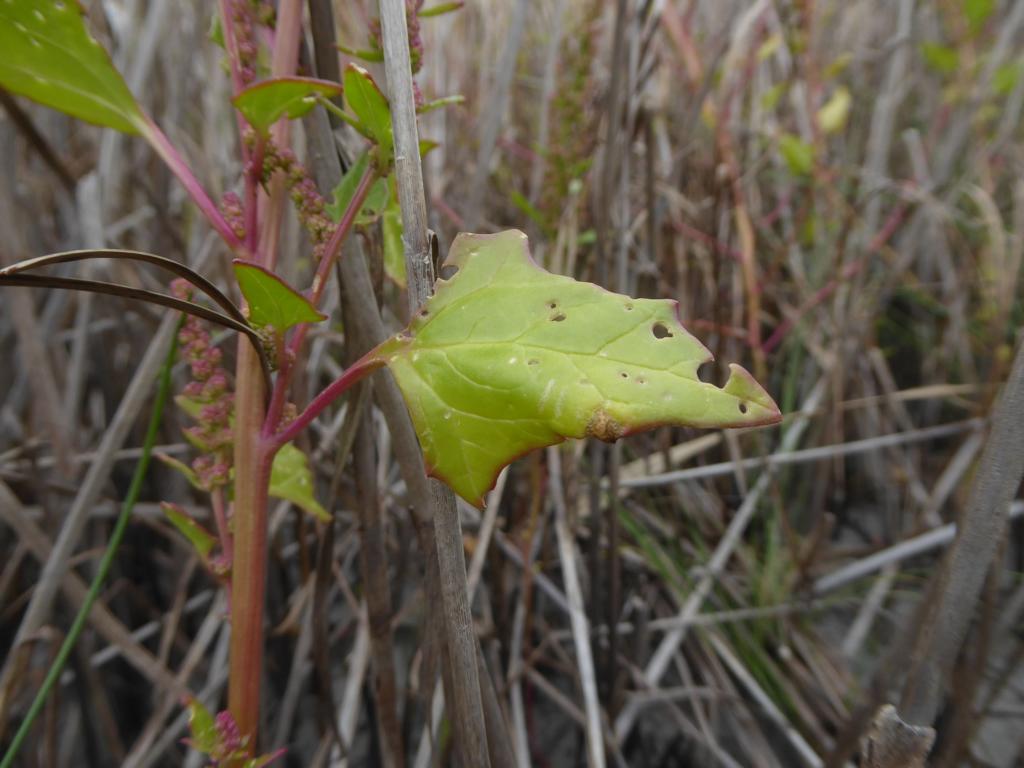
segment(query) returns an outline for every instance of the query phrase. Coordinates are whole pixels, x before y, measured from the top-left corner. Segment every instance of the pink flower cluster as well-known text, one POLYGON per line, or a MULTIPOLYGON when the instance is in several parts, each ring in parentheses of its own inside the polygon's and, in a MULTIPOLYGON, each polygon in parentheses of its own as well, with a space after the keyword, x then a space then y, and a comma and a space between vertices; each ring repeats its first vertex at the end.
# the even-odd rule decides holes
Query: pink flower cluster
MULTIPOLYGON (((222 357, 221 350, 212 344, 209 333, 198 318, 188 316, 177 337, 181 346, 181 357, 189 363, 193 380, 186 385, 182 395, 198 407, 197 424, 184 430, 192 444, 203 452, 191 463, 199 484, 207 490, 226 485, 230 478, 233 437, 231 427, 233 400, 228 373, 220 364, 222 357)), ((178 298, 190 301, 195 290, 186 280, 179 279, 172 282, 172 293, 178 298)))
POLYGON ((258 44, 255 34, 256 13, 258 5, 248 0, 233 0, 230 4, 234 35, 238 53, 238 73, 243 87, 253 82, 257 78, 258 44))
POLYGON ((291 198, 296 209, 299 220, 307 230, 313 245, 315 258, 318 262, 335 226, 325 211, 325 202, 306 168, 296 157, 290 149, 280 149, 268 140, 264 152, 263 180, 265 184, 274 173, 280 171, 285 175, 291 198))

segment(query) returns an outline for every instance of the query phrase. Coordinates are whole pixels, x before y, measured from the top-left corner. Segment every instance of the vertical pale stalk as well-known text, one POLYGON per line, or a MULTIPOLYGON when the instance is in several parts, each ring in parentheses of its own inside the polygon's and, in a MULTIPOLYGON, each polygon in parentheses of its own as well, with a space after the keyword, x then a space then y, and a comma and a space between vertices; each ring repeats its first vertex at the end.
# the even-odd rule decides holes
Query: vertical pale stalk
MULTIPOLYGON (((448 658, 454 701, 448 703, 452 706, 457 746, 464 765, 480 768, 490 768, 490 761, 477 664, 477 644, 467 594, 466 571, 461 527, 453 493, 447 486, 432 480, 429 487, 435 528, 437 561, 439 572, 448 658)), ((401 0, 380 0, 380 12, 385 63, 395 145, 395 172, 403 225, 403 241, 408 278, 410 310, 415 311, 433 292, 433 278, 412 81, 405 2, 401 0)))

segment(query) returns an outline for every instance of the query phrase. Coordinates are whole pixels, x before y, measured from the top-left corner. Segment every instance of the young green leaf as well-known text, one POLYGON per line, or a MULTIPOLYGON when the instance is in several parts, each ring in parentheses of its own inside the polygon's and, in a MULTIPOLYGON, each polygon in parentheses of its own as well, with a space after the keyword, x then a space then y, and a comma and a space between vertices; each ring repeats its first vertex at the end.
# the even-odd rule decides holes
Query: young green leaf
POLYGON ((220 736, 215 724, 214 718, 204 705, 197 700, 193 698, 187 701, 188 723, 192 739, 187 740, 190 746, 205 754, 213 752, 218 746, 220 742, 220 736))
POLYGON ((779 149, 791 172, 797 176, 809 176, 814 168, 814 147, 791 134, 784 134, 779 137, 779 149))
POLYGON ((190 517, 179 505, 167 502, 161 502, 161 509, 175 527, 192 545, 205 562, 218 540, 190 517))
POLYGON ((389 103, 366 70, 354 64, 349 64, 342 75, 346 102, 356 116, 360 125, 360 131, 379 146, 382 158, 391 158, 393 139, 389 103))
POLYGON ((196 473, 189 465, 166 454, 159 453, 154 456, 163 463, 182 474, 194 489, 205 491, 206 490, 200 482, 196 473))
POLYGON ((700 381, 698 367, 713 358, 707 349, 681 326, 675 301, 634 299, 542 270, 529 256, 526 236, 516 230, 492 235, 458 235, 445 264, 459 270, 452 279, 437 281, 436 292, 406 329, 377 348, 378 360, 389 367, 406 399, 431 474, 444 480, 461 496, 479 507, 502 467, 531 449, 589 435, 608 441, 654 426, 667 424, 706 427, 733 427, 769 424, 781 419, 777 405, 746 370, 734 364, 724 388, 700 381))
POLYGON ((145 117, 121 76, 112 64, 106 52, 87 30, 79 3, 74 0, 4 0, 0 5, 0 86, 8 90, 80 119, 127 133, 139 133, 147 130, 145 117))
MULTIPOLYGON (((340 222, 369 165, 369 152, 364 152, 345 174, 333 191, 333 200, 326 207, 326 211, 334 222, 340 222)), ((373 222, 378 218, 388 201, 388 187, 386 179, 378 178, 371 188, 355 221, 357 225, 364 226, 373 222)))
POLYGON ((316 105, 318 96, 330 97, 341 93, 343 88, 340 84, 328 81, 301 77, 288 77, 261 81, 243 90, 232 100, 235 106, 258 133, 264 136, 268 135, 271 126, 283 116, 293 119, 303 117, 316 105))
POLYGON ((331 517, 315 498, 312 475, 305 454, 289 442, 280 449, 274 459, 271 471, 269 494, 273 497, 289 501, 322 522, 329 522, 331 517))
POLYGON ((240 289, 248 304, 250 324, 259 328, 270 326, 280 333, 297 324, 323 321, 327 317, 317 311, 308 299, 291 287, 275 274, 264 268, 252 263, 234 259, 233 266, 240 289))

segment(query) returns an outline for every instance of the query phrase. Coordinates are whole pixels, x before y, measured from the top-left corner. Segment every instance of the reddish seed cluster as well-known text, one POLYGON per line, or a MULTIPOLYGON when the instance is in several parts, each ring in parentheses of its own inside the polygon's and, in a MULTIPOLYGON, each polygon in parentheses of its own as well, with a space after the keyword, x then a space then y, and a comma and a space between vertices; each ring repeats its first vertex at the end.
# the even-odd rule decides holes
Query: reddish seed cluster
POLYGON ((215 718, 215 726, 217 730, 219 743, 226 755, 230 755, 242 748, 243 744, 238 726, 234 718, 229 711, 224 710, 218 713, 215 718))
MULTIPOLYGON (((424 4, 424 0, 406 0, 406 15, 412 74, 417 74, 422 68, 424 46, 422 38, 419 14, 424 4)), ((369 49, 379 53, 383 50, 381 26, 379 18, 372 18, 369 22, 369 49)), ((418 98, 417 107, 422 102, 418 98)))
POLYGON ((231 5, 231 11, 234 35, 238 53, 238 72, 243 87, 253 82, 257 77, 258 45, 255 34, 256 11, 259 4, 255 4, 249 0, 232 0, 231 5))
MULTIPOLYGON (((232 433, 230 423, 233 410, 233 397, 227 372, 220 365, 222 354, 220 349, 212 345, 209 333, 198 319, 190 316, 180 330, 178 338, 181 345, 181 357, 189 363, 193 380, 186 385, 183 395, 200 405, 197 424, 184 430, 190 440, 204 452, 193 461, 192 466, 202 487, 208 490, 228 484, 232 457, 232 433)), ((179 279, 172 283, 172 293, 179 298, 190 301, 195 290, 187 281, 179 279)))
POLYGON ((314 257, 318 262, 334 228, 334 224, 326 214, 325 202, 305 166, 299 161, 291 150, 278 148, 268 140, 264 153, 263 180, 265 184, 275 172, 280 172, 284 174, 300 221, 306 228, 314 247, 314 257))
POLYGON ((235 235, 242 241, 245 237, 244 208, 241 200, 237 194, 229 191, 224 194, 220 205, 220 209, 222 214, 235 235))
MULTIPOLYGON (((411 68, 414 75, 418 73, 422 67, 423 53, 424 47, 421 32, 419 15, 425 0, 406 0, 406 12, 411 64, 411 68)), ((421 100, 417 100, 418 107, 421 100)))

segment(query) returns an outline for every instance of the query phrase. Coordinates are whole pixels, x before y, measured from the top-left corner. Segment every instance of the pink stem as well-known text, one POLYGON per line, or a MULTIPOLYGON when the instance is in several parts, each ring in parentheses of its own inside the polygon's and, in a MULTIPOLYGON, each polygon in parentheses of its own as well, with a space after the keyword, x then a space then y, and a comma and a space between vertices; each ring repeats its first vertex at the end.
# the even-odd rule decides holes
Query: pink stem
POLYGON ((370 373, 384 365, 385 361, 379 357, 375 347, 354 363, 338 378, 317 395, 300 415, 275 436, 268 438, 270 451, 275 451, 294 439, 328 406, 353 385, 370 373))
POLYGON ((237 253, 244 254, 246 249, 244 245, 234 232, 221 213, 217 206, 207 193, 188 165, 168 139, 152 119, 147 116, 145 120, 146 128, 143 135, 172 172, 178 179, 197 206, 225 242, 237 253))
MULTIPOLYGON (((377 178, 377 173, 369 167, 364 174, 343 215, 341 220, 331 236, 321 257, 313 283, 310 300, 314 307, 319 306, 330 272, 337 259, 341 244, 352 228, 358 213, 362 208, 368 194, 377 178)), ((276 378, 271 401, 262 431, 264 436, 272 435, 276 430, 279 423, 292 373, 292 366, 287 362, 276 378)), ((310 326, 302 323, 295 331, 288 344, 288 351, 284 356, 285 361, 296 361, 310 326)))

